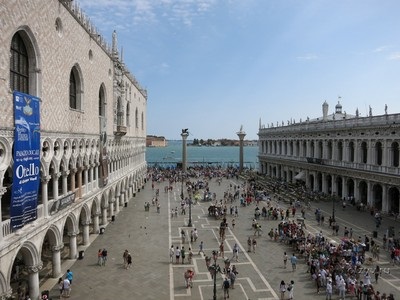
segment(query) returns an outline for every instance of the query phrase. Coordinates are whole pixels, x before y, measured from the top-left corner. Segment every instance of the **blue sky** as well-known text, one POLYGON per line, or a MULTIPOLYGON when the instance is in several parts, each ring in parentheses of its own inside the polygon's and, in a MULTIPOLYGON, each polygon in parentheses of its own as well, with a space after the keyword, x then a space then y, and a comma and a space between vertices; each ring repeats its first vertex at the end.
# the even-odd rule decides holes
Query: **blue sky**
POLYGON ((326 100, 332 113, 339 97, 344 111, 353 115, 358 107, 361 116, 366 116, 370 105, 374 116, 383 114, 385 103, 388 107, 388 113, 400 113, 400 1, 396 0, 225 0, 78 0, 79 4, 104 36, 110 43, 113 30, 117 31, 119 48, 123 47, 124 60, 129 69, 148 91, 147 134, 162 135, 169 139, 180 139, 181 128, 189 128, 190 138, 236 138, 241 125, 247 134, 246 139, 256 139, 260 120, 264 124, 318 117, 322 115, 322 103, 326 100))

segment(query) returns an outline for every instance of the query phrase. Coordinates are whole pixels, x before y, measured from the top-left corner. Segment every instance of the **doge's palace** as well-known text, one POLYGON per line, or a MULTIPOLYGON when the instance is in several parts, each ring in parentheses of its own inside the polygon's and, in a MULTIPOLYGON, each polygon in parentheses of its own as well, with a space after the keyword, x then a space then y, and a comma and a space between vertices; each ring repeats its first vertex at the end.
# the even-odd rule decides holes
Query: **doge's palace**
POLYGON ((55 0, 15 0, 0 2, 0 226, 0 298, 4 299, 25 293, 32 299, 40 299, 39 282, 46 278, 57 278, 61 275, 63 262, 68 259, 76 259, 81 248, 89 244, 91 235, 99 234, 110 221, 114 221, 118 214, 141 189, 146 181, 146 164, 145 157, 147 92, 125 66, 119 48, 115 30, 109 45, 75 1, 55 0), (23 149, 24 145, 33 146, 34 140, 36 136, 38 146, 36 150, 23 149), (36 123, 26 122, 35 114, 40 117, 36 123), (29 182, 31 189, 24 194, 29 182), (20 111, 24 117, 15 118, 20 111), (22 108, 18 100, 25 100, 22 108), (37 129, 31 132, 33 123, 37 129), (37 166, 33 165, 37 154, 37 166))
POLYGON ((367 116, 361 117, 357 109, 354 116, 342 111, 342 105, 338 102, 333 112, 329 114, 329 104, 325 101, 322 106, 322 117, 296 122, 292 120, 285 123, 273 123, 259 126, 259 170, 262 174, 288 182, 302 184, 309 190, 320 194, 349 199, 365 207, 386 213, 399 213, 399 191, 400 183, 399 154, 400 114, 388 114, 386 105, 384 115, 373 116, 371 107, 367 116))

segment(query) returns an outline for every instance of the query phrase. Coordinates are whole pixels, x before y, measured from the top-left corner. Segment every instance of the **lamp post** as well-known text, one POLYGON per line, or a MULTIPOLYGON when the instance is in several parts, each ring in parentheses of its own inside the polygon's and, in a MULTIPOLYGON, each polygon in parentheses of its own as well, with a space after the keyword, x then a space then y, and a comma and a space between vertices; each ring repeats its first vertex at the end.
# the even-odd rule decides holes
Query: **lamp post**
POLYGON ((220 268, 218 264, 217 266, 218 251, 213 250, 215 251, 212 252, 214 263, 212 267, 214 272, 213 279, 214 279, 213 292, 213 300, 215 300, 217 299, 216 292, 216 280, 217 272, 221 271, 220 270, 220 268))
MULTIPOLYGON (((182 129, 181 135, 182 139, 182 177, 181 196, 182 201, 184 198, 184 191, 183 193, 184 185, 184 176, 187 170, 187 146, 186 142, 189 134, 187 127, 186 129, 182 129)), ((191 208, 191 199, 189 199, 189 216, 188 227, 192 227, 191 208)))

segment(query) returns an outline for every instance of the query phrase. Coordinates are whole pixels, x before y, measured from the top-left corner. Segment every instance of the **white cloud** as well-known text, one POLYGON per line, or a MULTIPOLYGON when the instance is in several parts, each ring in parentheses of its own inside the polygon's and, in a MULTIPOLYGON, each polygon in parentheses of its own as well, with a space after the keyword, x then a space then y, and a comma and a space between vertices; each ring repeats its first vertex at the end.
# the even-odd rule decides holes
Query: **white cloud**
POLYGON ((400 60, 400 52, 393 52, 395 53, 391 53, 388 58, 390 60, 400 60))
POLYGON ((318 59, 318 56, 315 54, 307 54, 303 56, 301 56, 295 57, 299 60, 314 60, 318 59))
POLYGON ((382 46, 375 48, 372 52, 376 53, 378 52, 382 52, 388 49, 390 47, 385 45, 383 46, 382 46))

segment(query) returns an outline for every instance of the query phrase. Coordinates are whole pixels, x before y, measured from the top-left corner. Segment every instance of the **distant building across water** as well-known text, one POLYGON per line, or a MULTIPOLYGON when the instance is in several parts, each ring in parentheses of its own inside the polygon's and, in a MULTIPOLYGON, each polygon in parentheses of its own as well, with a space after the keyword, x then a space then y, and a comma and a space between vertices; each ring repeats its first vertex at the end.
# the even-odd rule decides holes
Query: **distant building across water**
POLYGON ((158 136, 148 135, 146 138, 146 146, 149 147, 166 147, 168 144, 167 140, 162 136, 158 136))

